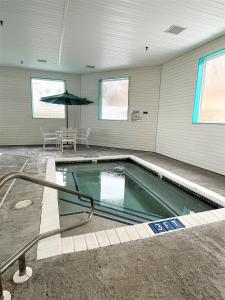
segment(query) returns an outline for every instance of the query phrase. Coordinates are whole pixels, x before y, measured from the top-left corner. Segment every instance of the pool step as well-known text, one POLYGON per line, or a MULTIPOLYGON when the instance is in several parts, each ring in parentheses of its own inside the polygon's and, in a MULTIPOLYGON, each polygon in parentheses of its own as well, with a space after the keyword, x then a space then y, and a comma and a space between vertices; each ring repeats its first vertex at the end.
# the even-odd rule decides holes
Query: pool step
MULTIPOLYGON (((122 223, 127 224, 133 224, 142 223, 150 221, 154 221, 167 217, 143 211, 131 208, 122 207, 113 203, 109 203, 105 200, 94 199, 95 201, 95 214, 101 216, 99 217, 107 218, 111 220, 117 220, 122 223)), ((75 198, 68 195, 64 193, 60 193, 60 200, 72 204, 79 205, 84 208, 89 208, 90 204, 87 200, 80 197, 75 198)), ((77 172, 73 171, 71 174, 74 185, 77 191, 81 191, 81 190, 77 176, 77 172)), ((71 215, 77 213, 73 208, 69 209, 67 207, 65 212, 61 210, 61 216, 71 215)))
MULTIPOLYGON (((102 218, 107 219, 108 219, 108 220, 117 222, 123 224, 128 225, 132 225, 139 224, 139 223, 131 221, 128 221, 124 219, 122 219, 118 217, 112 216, 108 214, 96 212, 92 215, 102 218)), ((73 212, 66 213, 64 214, 60 214, 60 218, 65 218, 72 215, 78 214, 79 213, 75 211, 73 212)))
MULTIPOLYGON (((95 203, 95 214, 101 217, 107 218, 113 220, 126 224, 132 224, 143 223, 149 221, 153 221, 157 220, 163 217, 147 214, 149 215, 144 215, 140 212, 136 211, 132 212, 125 210, 124 211, 116 209, 116 208, 98 204, 99 203, 95 203)), ((63 198, 60 198, 60 200, 67 203, 72 205, 72 206, 67 209, 70 209, 66 211, 61 213, 60 215, 63 216, 69 215, 77 213, 77 209, 73 209, 73 205, 77 206, 80 206, 80 208, 88 208, 90 207, 89 203, 85 200, 79 200, 79 199, 71 201, 71 200, 63 198)))

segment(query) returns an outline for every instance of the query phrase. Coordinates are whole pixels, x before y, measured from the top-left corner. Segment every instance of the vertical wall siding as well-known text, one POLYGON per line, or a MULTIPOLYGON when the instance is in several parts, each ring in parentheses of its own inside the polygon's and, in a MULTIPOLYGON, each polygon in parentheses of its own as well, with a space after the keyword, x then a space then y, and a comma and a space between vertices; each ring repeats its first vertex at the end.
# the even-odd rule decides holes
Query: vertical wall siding
POLYGON ((30 77, 40 77, 66 80, 66 86, 71 92, 79 95, 81 86, 81 95, 95 101, 93 105, 84 106, 80 109, 76 107, 70 107, 69 114, 70 126, 88 128, 93 128, 89 143, 97 145, 151 151, 155 151, 161 154, 201 167, 225 175, 225 124, 192 124, 192 119, 198 63, 200 57, 225 47, 225 37, 222 37, 163 65, 161 75, 160 102, 159 97, 160 70, 159 66, 107 72, 78 75, 37 71, 27 69, 7 67, 0 67, 0 145, 15 145, 38 144, 42 142, 39 126, 55 130, 65 125, 65 120, 55 119, 32 119, 30 84, 30 77), (98 79, 130 76, 129 105, 129 121, 104 121, 98 120, 98 79), (136 122, 131 121, 130 115, 133 110, 149 111, 149 115, 143 116, 143 120, 136 122))
POLYGON ((222 37, 182 56, 162 66, 161 87, 160 93, 159 112, 157 133, 156 152, 212 171, 225 175, 225 124, 192 124, 192 118, 194 103, 196 81, 197 77, 198 61, 200 57, 225 47, 225 37, 222 37))
MULTIPOLYGON (((19 68, 13 68, 1 67, 0 70, 0 145, 16 145, 39 144, 43 143, 39 127, 42 126, 45 130, 49 129, 54 130, 66 125, 65 119, 32 119, 31 93, 30 88, 30 77, 37 77, 57 79, 62 79, 66 80, 66 88, 73 93, 80 95, 80 76, 76 75, 61 73, 45 72, 19 68)), ((71 107, 69 110, 69 125, 74 126, 79 126, 79 113, 77 108, 71 107)))
POLYGON ((90 139, 90 144, 113 147, 132 149, 154 151, 158 108, 160 75, 160 66, 154 66, 156 67, 141 68, 126 70, 98 73, 85 74, 81 76, 81 95, 95 101, 95 104, 81 107, 81 128, 92 127, 92 133, 90 139), (98 79, 115 78, 118 77, 130 77, 129 98, 129 117, 128 121, 114 121, 98 120, 98 79), (148 115, 144 116, 141 121, 132 122, 130 115, 133 110, 148 111, 148 115))

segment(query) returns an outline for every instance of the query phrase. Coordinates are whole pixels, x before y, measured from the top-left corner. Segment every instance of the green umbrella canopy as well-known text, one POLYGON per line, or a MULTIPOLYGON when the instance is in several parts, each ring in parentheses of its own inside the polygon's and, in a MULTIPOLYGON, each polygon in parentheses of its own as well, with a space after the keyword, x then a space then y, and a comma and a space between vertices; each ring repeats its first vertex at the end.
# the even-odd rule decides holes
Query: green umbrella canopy
POLYGON ((41 98, 41 102, 42 101, 46 103, 57 104, 66 105, 66 111, 67 127, 68 129, 68 105, 87 105, 93 103, 93 101, 91 101, 86 98, 82 98, 78 96, 68 93, 68 91, 65 91, 65 92, 61 94, 44 97, 41 98))
POLYGON ((65 92, 61 94, 44 97, 41 98, 41 101, 48 103, 66 105, 87 105, 92 103, 94 103, 86 98, 82 98, 78 96, 68 93, 68 91, 65 91, 65 92))

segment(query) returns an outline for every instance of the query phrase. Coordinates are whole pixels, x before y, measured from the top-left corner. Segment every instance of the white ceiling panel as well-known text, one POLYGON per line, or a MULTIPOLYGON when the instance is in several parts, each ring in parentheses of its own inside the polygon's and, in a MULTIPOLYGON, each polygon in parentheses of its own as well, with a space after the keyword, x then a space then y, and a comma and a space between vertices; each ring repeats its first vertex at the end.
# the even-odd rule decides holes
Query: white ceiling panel
POLYGON ((4 21, 3 27, 0 27, 0 65, 19 66, 21 61, 23 61, 23 66, 30 67, 40 67, 40 63, 37 62, 37 59, 46 59, 48 62, 48 66, 44 66, 42 67, 57 69, 61 33, 63 12, 64 4, 64 0, 0 0, 0 19, 4 21))
POLYGON ((20 60, 24 61, 23 66, 51 70, 79 73, 87 72, 86 65, 95 65, 97 70, 107 70, 119 68, 127 68, 160 64, 171 59, 216 37, 225 33, 225 0, 219 0, 82 0, 0 0, 0 17, 4 22, 4 26, 0 30, 0 65, 20 66, 20 60), (188 28, 177 36, 164 32, 173 24, 188 28), (47 60, 46 64, 36 62, 38 58, 47 60), (149 51, 145 52, 145 46, 149 46, 149 51))

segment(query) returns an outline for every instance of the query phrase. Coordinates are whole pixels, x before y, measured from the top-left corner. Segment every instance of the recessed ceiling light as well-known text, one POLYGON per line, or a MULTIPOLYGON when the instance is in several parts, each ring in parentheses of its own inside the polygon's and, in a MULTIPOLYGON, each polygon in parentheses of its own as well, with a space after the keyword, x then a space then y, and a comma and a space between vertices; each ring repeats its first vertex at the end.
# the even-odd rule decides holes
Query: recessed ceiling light
POLYGON ((86 68, 91 69, 93 69, 97 66, 91 65, 86 65, 86 68))
POLYGON ((48 61, 45 59, 38 59, 37 61, 41 63, 46 63, 48 61))
POLYGON ((185 29, 186 31, 186 28, 176 25, 172 25, 166 30, 164 31, 167 33, 169 33, 177 35, 184 31, 185 29))

